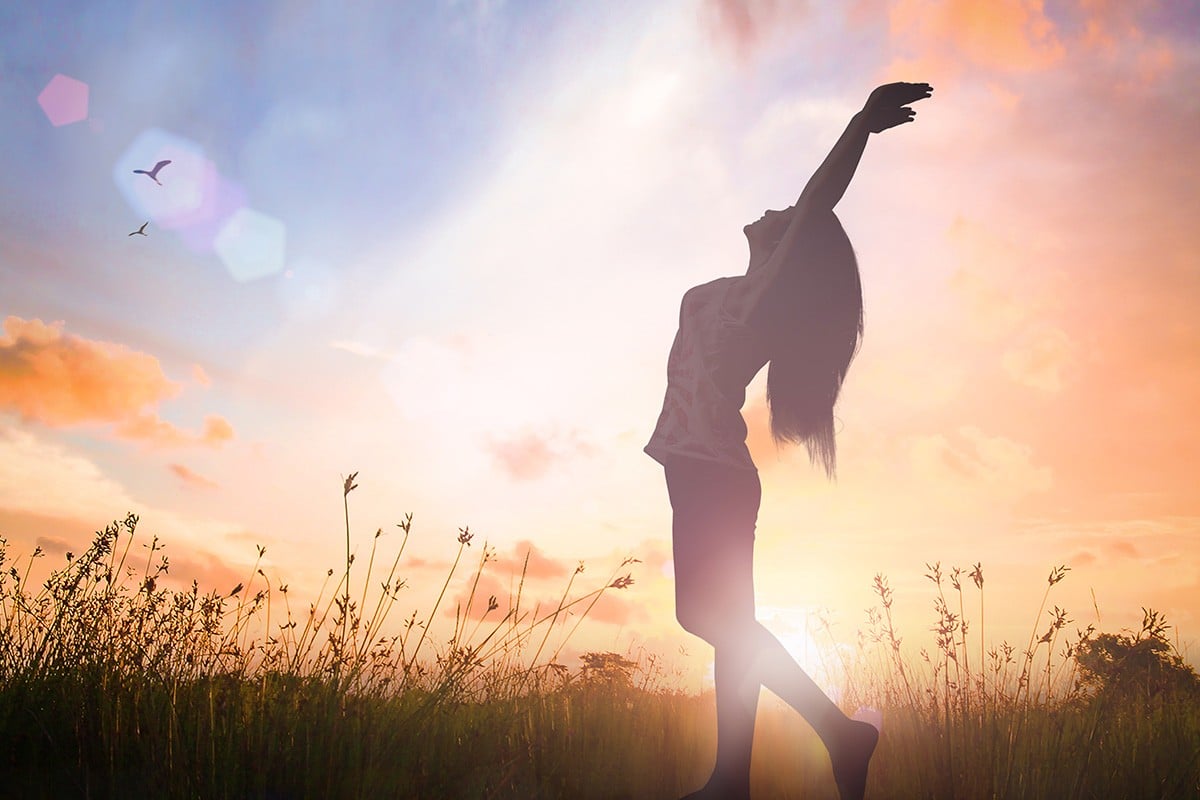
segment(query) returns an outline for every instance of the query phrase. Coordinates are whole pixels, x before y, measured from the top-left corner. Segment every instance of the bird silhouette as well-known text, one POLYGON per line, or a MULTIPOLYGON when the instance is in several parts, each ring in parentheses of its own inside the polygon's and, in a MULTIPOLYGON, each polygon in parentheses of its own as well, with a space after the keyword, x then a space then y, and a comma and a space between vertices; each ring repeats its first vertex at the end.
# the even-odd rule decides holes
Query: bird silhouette
POLYGON ((171 163, 171 160, 159 160, 151 170, 134 169, 132 173, 146 175, 153 180, 157 184, 162 185, 160 181, 157 178, 158 172, 165 166, 171 163))
POLYGON ((128 234, 128 236, 139 235, 147 236, 145 229, 149 223, 146 221, 141 225, 139 229, 128 234))

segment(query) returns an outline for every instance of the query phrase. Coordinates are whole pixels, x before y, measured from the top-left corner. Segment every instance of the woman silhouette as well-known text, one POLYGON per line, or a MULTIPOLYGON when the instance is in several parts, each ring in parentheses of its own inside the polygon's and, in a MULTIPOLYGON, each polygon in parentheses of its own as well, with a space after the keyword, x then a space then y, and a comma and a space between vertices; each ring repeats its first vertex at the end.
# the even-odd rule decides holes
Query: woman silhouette
POLYGON ((748 798, 752 740, 760 685, 768 688, 802 714, 826 745, 842 800, 864 797, 868 763, 878 740, 878 731, 868 723, 851 720, 824 694, 773 635, 756 620, 752 571, 754 532, 762 489, 745 441, 747 429, 740 412, 748 383, 768 362, 767 397, 775 442, 803 442, 812 461, 832 477, 836 468, 833 411, 844 376, 862 337, 862 294, 855 253, 833 210, 847 189, 870 135, 912 121, 916 113, 907 105, 932 94, 926 83, 891 83, 874 90, 805 187, 795 206, 783 211, 771 210, 744 228, 751 252, 746 275, 722 278, 691 288, 683 297, 678 331, 668 359, 668 380, 662 413, 645 451, 664 466, 671 506, 677 618, 683 628, 713 645, 717 722, 717 761, 708 782, 687 798, 748 798))

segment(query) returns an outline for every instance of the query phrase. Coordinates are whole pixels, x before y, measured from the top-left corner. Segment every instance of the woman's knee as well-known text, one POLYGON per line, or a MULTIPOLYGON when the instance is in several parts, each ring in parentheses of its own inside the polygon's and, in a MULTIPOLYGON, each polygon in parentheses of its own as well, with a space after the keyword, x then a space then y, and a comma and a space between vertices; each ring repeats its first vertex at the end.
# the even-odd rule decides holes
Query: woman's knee
POLYGON ((732 641, 737 638, 749 627, 757 623, 753 613, 739 613, 734 609, 720 607, 708 604, 676 602, 676 618, 683 629, 714 646, 732 641))

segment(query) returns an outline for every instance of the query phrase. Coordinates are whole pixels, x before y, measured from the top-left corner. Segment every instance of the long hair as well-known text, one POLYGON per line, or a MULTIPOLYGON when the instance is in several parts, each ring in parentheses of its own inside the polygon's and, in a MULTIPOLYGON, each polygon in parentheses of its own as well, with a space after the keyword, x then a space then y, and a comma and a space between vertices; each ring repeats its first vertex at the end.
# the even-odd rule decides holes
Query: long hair
POLYGON ((836 450, 833 411, 849 366, 860 346, 863 330, 863 311, 861 281, 853 247, 837 216, 831 211, 811 217, 796 246, 796 262, 785 266, 779 290, 771 294, 767 316, 771 342, 767 387, 771 431, 776 443, 804 443, 812 463, 820 465, 830 479, 836 474, 836 450))

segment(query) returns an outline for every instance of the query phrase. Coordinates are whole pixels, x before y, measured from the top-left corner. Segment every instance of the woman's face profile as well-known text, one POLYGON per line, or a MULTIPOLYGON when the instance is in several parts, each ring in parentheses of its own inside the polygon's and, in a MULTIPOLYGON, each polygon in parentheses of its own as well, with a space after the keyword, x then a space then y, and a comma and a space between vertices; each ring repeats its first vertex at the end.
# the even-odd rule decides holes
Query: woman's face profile
POLYGON ((752 263, 756 262, 759 257, 769 255, 786 231, 791 218, 792 207, 784 210, 768 210, 757 220, 747 225, 743 229, 750 247, 752 263))

